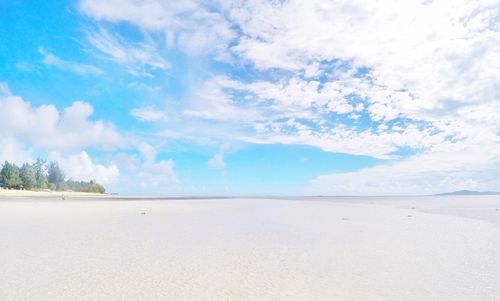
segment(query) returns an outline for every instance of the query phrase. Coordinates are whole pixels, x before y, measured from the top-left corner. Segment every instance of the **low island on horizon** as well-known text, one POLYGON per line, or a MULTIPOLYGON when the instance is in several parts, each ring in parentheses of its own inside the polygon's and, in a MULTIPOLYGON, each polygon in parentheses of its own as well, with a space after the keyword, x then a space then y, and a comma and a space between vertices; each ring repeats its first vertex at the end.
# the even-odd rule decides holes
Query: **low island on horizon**
POLYGON ((435 194, 435 196, 473 196, 478 195, 476 196, 483 195, 500 195, 500 192, 490 191, 483 191, 465 190, 457 190, 459 191, 447 192, 443 193, 435 194))

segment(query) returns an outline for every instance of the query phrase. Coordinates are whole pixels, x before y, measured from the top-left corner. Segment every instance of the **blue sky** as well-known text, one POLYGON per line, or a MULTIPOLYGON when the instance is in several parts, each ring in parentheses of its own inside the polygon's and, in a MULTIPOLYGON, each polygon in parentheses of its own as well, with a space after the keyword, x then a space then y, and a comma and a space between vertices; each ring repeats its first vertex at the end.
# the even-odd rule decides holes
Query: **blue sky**
POLYGON ((500 146, 499 99, 500 57, 498 1, 477 2, 454 1, 452 8, 445 2, 422 1, 364 3, 360 1, 286 1, 279 3, 264 1, 186 1, 179 3, 158 0, 138 1, 9 1, 0 5, 0 161, 28 162, 39 156, 59 160, 70 177, 84 180, 95 179, 105 184, 109 191, 132 194, 192 195, 311 195, 420 194, 462 189, 499 190, 500 146))

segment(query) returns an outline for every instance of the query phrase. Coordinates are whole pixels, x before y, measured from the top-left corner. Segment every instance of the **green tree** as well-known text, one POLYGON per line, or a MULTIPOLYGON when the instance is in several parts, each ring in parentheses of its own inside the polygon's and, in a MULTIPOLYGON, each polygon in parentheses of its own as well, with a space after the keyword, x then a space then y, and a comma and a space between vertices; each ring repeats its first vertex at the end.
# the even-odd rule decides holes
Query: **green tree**
POLYGON ((88 182, 82 181, 75 181, 71 179, 65 181, 65 188, 72 191, 82 192, 103 193, 105 192, 105 188, 101 185, 92 180, 88 182))
POLYGON ((33 164, 24 163, 21 168, 6 161, 0 171, 0 185, 7 189, 19 189, 48 188, 52 190, 66 191, 67 190, 81 192, 105 193, 105 188, 101 185, 92 180, 88 182, 84 181, 76 181, 72 179, 65 180, 65 176, 57 161, 52 161, 47 165, 45 160, 39 159, 33 164))
POLYGON ((20 171, 20 175, 22 182, 23 188, 26 189, 30 190, 34 188, 36 184, 36 179, 35 170, 32 164, 24 163, 21 168, 20 171))
POLYGON ((0 169, 0 183, 3 188, 6 189, 8 188, 7 185, 9 170, 10 165, 8 161, 4 161, 6 162, 3 164, 1 171, 0 169))
POLYGON ((65 176, 57 161, 52 161, 49 163, 48 170, 48 182, 54 184, 56 188, 60 188, 59 187, 64 181, 65 176))
POLYGON ((47 188, 48 186, 48 189, 55 191, 57 189, 56 185, 52 183, 48 183, 47 188))
POLYGON ((38 158, 36 162, 35 162, 33 166, 35 171, 36 184, 35 187, 39 189, 44 189, 48 187, 47 170, 47 166, 46 161, 40 158, 38 158))
POLYGON ((5 163, 2 168, 0 172, 0 177, 3 187, 9 189, 20 189, 22 185, 22 181, 20 175, 20 171, 18 167, 14 164, 10 164, 7 160, 5 163))
POLYGON ((101 184, 96 184, 97 188, 97 192, 101 193, 101 194, 105 193, 106 190, 105 190, 104 186, 100 185, 101 184))

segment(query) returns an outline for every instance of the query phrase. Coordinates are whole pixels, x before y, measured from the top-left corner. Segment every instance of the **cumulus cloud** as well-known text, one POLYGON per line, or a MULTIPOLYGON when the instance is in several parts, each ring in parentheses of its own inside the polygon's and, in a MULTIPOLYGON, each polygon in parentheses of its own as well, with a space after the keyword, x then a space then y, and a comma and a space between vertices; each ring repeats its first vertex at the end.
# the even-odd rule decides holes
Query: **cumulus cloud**
POLYGON ((116 183, 120 175, 118 166, 112 163, 108 165, 95 164, 86 151, 82 150, 87 148, 110 151, 129 146, 124 137, 108 122, 90 120, 94 110, 90 104, 78 101, 60 111, 53 105, 46 105, 34 106, 20 97, 13 95, 6 84, 0 84, 0 162, 6 160, 19 164, 30 162, 34 159, 34 154, 49 153, 49 157, 59 161, 67 176, 77 180, 93 180, 106 185, 116 183))
POLYGON ((158 162, 146 162, 141 169, 139 173, 140 183, 143 186, 154 186, 166 188, 173 185, 178 183, 177 179, 174 172, 174 162, 171 160, 161 160, 158 162))
POLYGON ((225 169, 226 165, 224 161, 223 153, 216 153, 211 159, 207 161, 207 166, 212 169, 225 169))
POLYGON ((106 156, 107 160, 111 160, 112 163, 105 167, 102 173, 108 176, 111 180, 107 186, 108 190, 128 194, 161 195, 170 194, 180 191, 181 183, 176 174, 174 161, 170 159, 158 160, 157 158, 158 152, 157 147, 147 143, 141 142, 137 142, 135 147, 138 152, 126 152, 112 153, 106 156), (119 171, 119 177, 112 177, 116 175, 115 171, 119 171))
MULTIPOLYGON (((146 191, 153 188, 160 192, 165 192, 179 183, 174 171, 174 162, 170 160, 157 160, 158 150, 150 144, 143 142, 137 137, 125 137, 110 123, 98 120, 92 120, 93 107, 85 102, 77 101, 67 107, 60 110, 53 105, 45 105, 35 106, 12 93, 6 84, 0 82, 0 163, 6 160, 19 164, 33 161, 34 154, 49 153, 49 159, 58 161, 65 172, 67 177, 76 180, 95 180, 99 183, 121 190, 128 190, 119 185, 140 185, 146 191), (90 156, 88 150, 97 150, 100 161, 106 158, 107 164, 97 163, 95 159, 90 156), (119 153, 124 150, 131 153, 119 153), (125 169, 125 175, 120 171, 125 169), (135 155, 136 150, 139 154, 135 155)), ((143 118, 150 120, 154 118, 146 114, 143 118)))
POLYGON ((157 161, 158 150, 155 147, 148 143, 140 143, 135 146, 141 154, 140 169, 138 172, 138 176, 139 184, 144 187, 155 187, 155 192, 159 189, 166 192, 170 186, 177 185, 178 181, 174 171, 174 161, 170 159, 157 161))
POLYGON ((222 144, 218 151, 212 158, 207 161, 207 166, 212 169, 219 169, 223 170, 226 168, 226 164, 224 160, 224 156, 225 152, 229 149, 230 145, 227 143, 223 144, 222 144))
POLYGON ((113 163, 111 163, 107 166, 94 163, 86 151, 82 151, 77 154, 72 154, 65 156, 55 153, 51 155, 51 159, 57 160, 65 172, 66 177, 74 180, 87 181, 94 180, 99 183, 104 185, 113 184, 118 181, 120 174, 118 167, 113 163))
MULTIPOLYGON (((51 67, 57 68, 62 70, 67 71, 80 75, 101 75, 105 73, 97 67, 91 65, 70 61, 64 60, 43 48, 40 48, 39 51, 43 56, 43 60, 42 61, 46 66, 51 67)), ((27 69, 29 65, 24 64, 22 65, 18 65, 18 68, 24 69, 24 70, 28 71, 31 69, 27 69)))
POLYGON ((32 150, 28 148, 22 144, 14 138, 10 137, 0 137, 0 166, 6 161, 20 165, 21 164, 27 162, 31 162, 33 157, 32 150))
POLYGON ((101 121, 94 121, 90 119, 94 108, 86 102, 78 101, 60 111, 53 105, 46 105, 34 106, 20 97, 12 94, 4 84, 3 92, 0 97, 0 136, 14 138, 38 148, 53 151, 61 151, 80 150, 87 147, 98 147, 104 149, 112 149, 126 146, 126 141, 122 135, 118 133, 112 124, 101 121))

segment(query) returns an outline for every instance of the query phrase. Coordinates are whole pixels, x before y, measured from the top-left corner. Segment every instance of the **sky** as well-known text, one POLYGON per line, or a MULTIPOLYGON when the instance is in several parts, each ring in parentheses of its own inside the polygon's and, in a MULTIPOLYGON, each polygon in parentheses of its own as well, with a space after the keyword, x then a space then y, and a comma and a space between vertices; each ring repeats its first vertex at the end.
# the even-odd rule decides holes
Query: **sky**
POLYGON ((0 162, 27 163, 41 157, 59 161, 67 176, 77 180, 97 180, 111 192, 127 194, 174 195, 402 195, 429 194, 462 189, 500 191, 500 0, 406 1, 328 1, 322 0, 292 1, 194 1, 130 0, 32 1, 0 1, 0 162))

